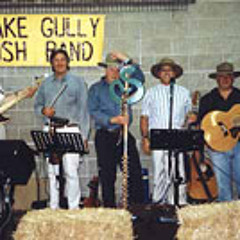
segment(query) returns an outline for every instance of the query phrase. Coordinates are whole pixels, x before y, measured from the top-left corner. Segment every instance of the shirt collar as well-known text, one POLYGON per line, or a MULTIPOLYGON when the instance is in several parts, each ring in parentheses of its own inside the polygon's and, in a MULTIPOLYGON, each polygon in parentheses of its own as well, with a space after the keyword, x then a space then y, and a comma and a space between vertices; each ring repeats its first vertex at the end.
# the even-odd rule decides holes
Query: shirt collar
POLYGON ((104 77, 101 77, 101 81, 103 85, 105 85, 109 86, 109 84, 106 80, 106 76, 102 76, 104 77))
MULTIPOLYGON (((66 82, 68 78, 69 74, 68 71, 63 78, 62 77, 61 82, 66 82)), ((57 81, 57 80, 54 73, 53 74, 51 80, 53 81, 57 81)))

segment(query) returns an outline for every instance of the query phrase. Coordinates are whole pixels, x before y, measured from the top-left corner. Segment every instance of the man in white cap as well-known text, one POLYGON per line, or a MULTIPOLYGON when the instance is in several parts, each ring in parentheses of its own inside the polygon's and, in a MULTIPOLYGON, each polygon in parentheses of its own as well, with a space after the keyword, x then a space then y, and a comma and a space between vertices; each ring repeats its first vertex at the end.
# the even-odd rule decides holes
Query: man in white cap
MULTIPOLYGON (((159 84, 149 89, 145 95, 143 101, 140 125, 142 137, 142 148, 144 153, 150 154, 149 144, 150 145, 149 133, 151 129, 180 129, 184 123, 186 115, 191 108, 191 103, 190 92, 185 88, 176 84, 175 83, 175 79, 179 78, 182 74, 183 70, 181 66, 175 63, 172 59, 165 58, 151 67, 151 72, 154 77, 160 80, 159 84), (172 107, 170 107, 170 98, 173 98, 172 107)), ((154 203, 162 203, 175 204, 174 194, 173 182, 174 162, 172 157, 167 150, 152 150, 153 168, 153 194, 152 199, 154 203)), ((186 187, 183 180, 181 181, 179 187, 178 202, 177 204, 186 204, 186 187)), ((185 179, 184 162, 181 154, 179 161, 179 172, 182 179, 185 179)))

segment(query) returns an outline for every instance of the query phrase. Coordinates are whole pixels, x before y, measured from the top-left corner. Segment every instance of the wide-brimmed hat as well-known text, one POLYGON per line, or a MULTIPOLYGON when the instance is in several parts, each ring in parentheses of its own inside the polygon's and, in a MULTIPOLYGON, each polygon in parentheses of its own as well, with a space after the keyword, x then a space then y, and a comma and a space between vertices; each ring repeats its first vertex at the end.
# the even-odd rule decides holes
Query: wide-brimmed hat
POLYGON ((106 68, 109 67, 117 67, 119 66, 121 62, 117 59, 113 59, 111 55, 111 53, 107 54, 107 55, 105 59, 105 62, 100 62, 99 61, 98 66, 106 68))
POLYGON ((216 72, 209 74, 209 78, 216 79, 218 75, 229 74, 230 74, 235 78, 239 77, 240 75, 240 71, 234 71, 234 67, 232 63, 226 62, 224 62, 216 66, 216 72))
POLYGON ((181 66, 175 63, 172 59, 168 58, 163 58, 161 61, 151 67, 151 72, 154 77, 159 78, 159 71, 161 71, 162 67, 167 65, 172 67, 173 71, 174 71, 176 76, 175 77, 175 78, 179 78, 183 73, 183 70, 181 66))

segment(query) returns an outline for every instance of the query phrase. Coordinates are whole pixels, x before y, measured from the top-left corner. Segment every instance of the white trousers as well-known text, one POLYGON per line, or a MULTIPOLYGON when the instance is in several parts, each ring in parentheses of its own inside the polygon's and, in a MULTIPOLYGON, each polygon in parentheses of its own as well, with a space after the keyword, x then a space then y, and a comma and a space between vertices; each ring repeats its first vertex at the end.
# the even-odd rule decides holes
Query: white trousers
MULTIPOLYGON (((81 195, 79 176, 79 169, 80 163, 82 159, 79 154, 73 153, 68 153, 63 155, 63 168, 65 179, 65 196, 67 197, 68 205, 68 209, 78 209, 80 201, 81 195)), ((59 183, 56 177, 59 175, 59 165, 54 165, 48 162, 48 171, 49 183, 50 197, 50 201, 49 205, 51 209, 59 209, 59 183)), ((59 132, 78 133, 80 132, 78 127, 69 127, 65 126, 67 127, 59 128, 55 131, 59 132)), ((43 131, 48 131, 49 127, 45 126, 43 131)))
MULTIPOLYGON (((168 151, 158 150, 160 151, 152 151, 153 169, 153 194, 152 198, 153 202, 157 203, 161 203, 174 204, 174 189, 175 169, 175 159, 172 155, 171 160, 171 171, 169 175, 169 168, 168 164, 169 162, 168 151)), ((185 180, 186 180, 183 154, 179 154, 178 160, 179 168, 179 174, 183 181, 179 186, 178 191, 179 189, 179 202, 177 202, 181 205, 186 204, 186 185, 185 180)))

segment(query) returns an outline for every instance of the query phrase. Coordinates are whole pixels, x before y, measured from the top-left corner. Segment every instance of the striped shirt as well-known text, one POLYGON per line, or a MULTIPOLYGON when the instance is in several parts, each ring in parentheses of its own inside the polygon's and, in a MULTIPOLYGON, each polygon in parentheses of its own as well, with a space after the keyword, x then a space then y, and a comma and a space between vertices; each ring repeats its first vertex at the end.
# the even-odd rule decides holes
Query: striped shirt
MULTIPOLYGON (((170 85, 158 84, 147 91, 144 97, 142 104, 142 109, 141 116, 148 116, 149 129, 157 128, 158 129, 165 129, 169 128, 170 96, 170 85)), ((181 86, 174 84, 174 88, 173 92, 174 96, 173 101, 173 108, 172 129, 178 129, 182 127, 184 123, 186 114, 191 108, 191 103, 190 92, 185 88, 181 86)))

